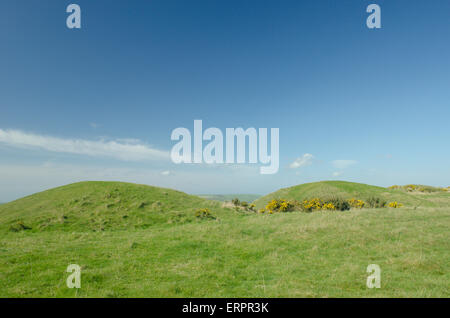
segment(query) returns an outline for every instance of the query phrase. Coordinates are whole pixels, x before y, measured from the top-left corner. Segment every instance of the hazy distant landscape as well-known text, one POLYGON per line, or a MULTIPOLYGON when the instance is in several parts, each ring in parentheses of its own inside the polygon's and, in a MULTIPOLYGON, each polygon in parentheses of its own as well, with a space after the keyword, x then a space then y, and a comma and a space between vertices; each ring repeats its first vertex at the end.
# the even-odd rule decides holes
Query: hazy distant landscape
MULTIPOLYGON (((349 182, 330 181, 305 184, 283 189, 259 198, 251 204, 240 200, 252 198, 246 195, 233 202, 220 202, 169 189, 119 182, 83 182, 52 189, 4 204, 0 208, 0 297, 448 297, 450 253, 450 194, 447 189, 411 185, 404 187, 385 188, 349 182), (66 288, 66 266, 78 263, 82 269, 82 289, 66 288), (382 272, 382 289, 366 288, 366 267, 372 263, 380 265, 382 272)), ((217 196, 221 200, 229 197, 217 196)))
POLYGON ((211 200, 222 201, 230 201, 235 198, 237 198, 241 201, 252 202, 261 197, 261 195, 253 194, 228 194, 224 195, 218 194, 198 194, 199 197, 211 200))

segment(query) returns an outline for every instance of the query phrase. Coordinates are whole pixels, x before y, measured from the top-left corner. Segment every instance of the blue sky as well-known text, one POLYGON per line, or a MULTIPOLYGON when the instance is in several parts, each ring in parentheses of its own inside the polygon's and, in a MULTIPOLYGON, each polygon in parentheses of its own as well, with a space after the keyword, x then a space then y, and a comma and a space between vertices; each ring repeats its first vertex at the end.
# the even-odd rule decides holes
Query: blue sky
POLYGON ((51 187, 82 180, 121 180, 175 188, 190 193, 267 193, 283 187, 306 182, 337 179, 387 186, 394 184, 418 183, 440 186, 450 186, 449 144, 450 88, 450 2, 445 0, 425 1, 353 1, 349 0, 291 1, 60 1, 40 1, 4 0, 0 4, 0 203, 51 187), (193 129, 193 119, 202 119, 204 127, 280 128, 280 171, 274 175, 261 175, 255 165, 221 166, 173 164, 166 155, 175 143, 169 139, 172 130, 178 127, 193 129), (79 4, 82 11, 82 30, 69 30, 66 26, 66 7, 71 3, 79 4), (366 27, 366 7, 371 3, 379 4, 382 11, 382 29, 371 30, 366 27))

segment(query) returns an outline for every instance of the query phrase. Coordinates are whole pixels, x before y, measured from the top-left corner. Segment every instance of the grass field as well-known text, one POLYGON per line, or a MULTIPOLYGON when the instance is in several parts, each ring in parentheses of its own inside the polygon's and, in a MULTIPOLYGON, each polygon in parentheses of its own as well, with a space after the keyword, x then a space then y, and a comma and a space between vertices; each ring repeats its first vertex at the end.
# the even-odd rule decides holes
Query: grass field
POLYGON ((273 197, 300 198, 327 194, 361 196, 378 195, 404 203, 406 207, 398 209, 365 209, 342 212, 283 213, 267 214, 239 211, 224 207, 222 203, 188 195, 177 191, 134 184, 107 182, 83 182, 46 191, 0 206, 0 297, 449 297, 450 273, 450 194, 446 192, 418 194, 345 182, 321 182, 284 189, 255 201, 260 206, 273 197), (66 285, 66 269, 69 264, 79 264, 82 269, 80 289, 69 289, 66 285), (381 271, 381 289, 367 289, 366 284, 368 264, 379 264, 381 271), (194 212, 199 208, 209 208, 215 218, 197 218, 194 212))

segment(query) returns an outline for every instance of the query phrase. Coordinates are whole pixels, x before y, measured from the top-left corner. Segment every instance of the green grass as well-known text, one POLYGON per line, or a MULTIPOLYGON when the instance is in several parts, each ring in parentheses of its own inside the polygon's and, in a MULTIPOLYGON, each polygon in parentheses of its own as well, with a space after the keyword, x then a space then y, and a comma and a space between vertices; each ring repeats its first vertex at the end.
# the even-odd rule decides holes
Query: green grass
POLYGON ((217 194, 200 194, 199 197, 211 200, 222 201, 222 202, 229 201, 233 200, 233 199, 237 198, 241 201, 244 201, 249 203, 254 201, 261 197, 261 195, 251 194, 229 194, 225 195, 217 194))
MULTIPOLYGON (((428 195, 408 199, 400 195, 410 195, 401 191, 391 194, 403 199, 409 206, 399 209, 364 209, 345 212, 279 213, 273 215, 239 212, 225 208, 218 202, 203 199, 172 190, 124 183, 89 182, 75 184, 43 192, 0 206, 0 297, 449 297, 450 232, 450 194, 428 195), (68 289, 65 283, 67 266, 73 263, 82 266, 81 289, 68 289), (365 284, 367 276, 366 269, 369 264, 378 264, 381 268, 381 289, 368 289, 365 284), (194 218, 195 210, 207 206, 217 218, 213 220, 194 218), (20 220, 33 229, 13 232, 8 228, 20 220)), ((371 194, 370 186, 342 183, 335 192, 371 194)), ((313 191, 314 184, 305 185, 306 195, 318 195, 336 187, 336 183, 323 183, 313 191)), ((385 189, 377 188, 377 194, 391 193, 385 189)))

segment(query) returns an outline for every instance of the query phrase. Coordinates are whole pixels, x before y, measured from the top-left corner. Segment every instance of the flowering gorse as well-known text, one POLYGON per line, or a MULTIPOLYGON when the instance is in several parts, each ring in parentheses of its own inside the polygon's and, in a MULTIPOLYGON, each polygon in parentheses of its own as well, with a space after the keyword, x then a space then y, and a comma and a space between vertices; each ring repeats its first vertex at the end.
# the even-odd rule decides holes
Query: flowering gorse
POLYGON ((276 212, 288 212, 293 210, 295 206, 295 203, 284 199, 272 199, 266 206, 265 210, 267 210, 270 214, 276 212))
POLYGON ((388 207, 393 208, 399 208, 403 206, 403 204, 399 203, 396 201, 392 202, 391 201, 388 205, 388 207))
POLYGON ((357 199, 353 198, 348 200, 349 203, 352 208, 356 208, 360 209, 364 207, 366 203, 364 201, 357 199))

